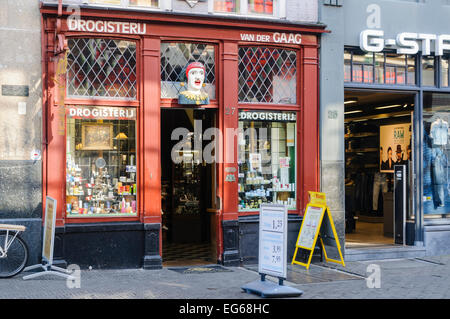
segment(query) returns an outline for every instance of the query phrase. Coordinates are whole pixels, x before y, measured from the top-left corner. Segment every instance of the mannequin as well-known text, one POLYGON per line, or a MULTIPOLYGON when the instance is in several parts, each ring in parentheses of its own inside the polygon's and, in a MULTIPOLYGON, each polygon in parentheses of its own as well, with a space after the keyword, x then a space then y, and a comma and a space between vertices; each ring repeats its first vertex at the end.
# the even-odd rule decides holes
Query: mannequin
POLYGON ((431 124, 430 131, 430 136, 432 140, 432 159, 431 166, 435 201, 434 201, 437 206, 441 207, 445 206, 445 187, 447 183, 446 179, 447 175, 445 171, 447 160, 444 150, 444 146, 448 144, 448 132, 449 126, 447 122, 439 117, 441 116, 437 116, 437 119, 431 124))

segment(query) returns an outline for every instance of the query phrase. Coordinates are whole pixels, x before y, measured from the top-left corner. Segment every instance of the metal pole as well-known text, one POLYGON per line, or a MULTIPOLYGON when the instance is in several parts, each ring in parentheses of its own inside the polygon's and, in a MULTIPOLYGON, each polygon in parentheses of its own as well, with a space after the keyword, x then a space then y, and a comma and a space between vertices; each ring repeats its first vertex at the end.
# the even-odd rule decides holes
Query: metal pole
MULTIPOLYGON (((415 97, 414 120, 414 155, 415 195, 414 197, 415 201, 415 238, 414 245, 421 247, 423 246, 423 178, 423 91, 421 89, 415 97)), ((419 74, 419 81, 421 81, 421 74, 419 74)), ((419 73, 421 68, 418 67, 419 73)))

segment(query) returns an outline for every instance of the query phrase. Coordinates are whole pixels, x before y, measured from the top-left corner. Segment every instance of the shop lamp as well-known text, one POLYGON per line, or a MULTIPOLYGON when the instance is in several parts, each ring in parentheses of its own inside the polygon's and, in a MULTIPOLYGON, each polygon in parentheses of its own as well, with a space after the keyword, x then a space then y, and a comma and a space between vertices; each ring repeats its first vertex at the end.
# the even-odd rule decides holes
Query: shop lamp
POLYGON ((128 138, 125 133, 121 132, 114 138, 117 140, 123 140, 128 139, 128 138))

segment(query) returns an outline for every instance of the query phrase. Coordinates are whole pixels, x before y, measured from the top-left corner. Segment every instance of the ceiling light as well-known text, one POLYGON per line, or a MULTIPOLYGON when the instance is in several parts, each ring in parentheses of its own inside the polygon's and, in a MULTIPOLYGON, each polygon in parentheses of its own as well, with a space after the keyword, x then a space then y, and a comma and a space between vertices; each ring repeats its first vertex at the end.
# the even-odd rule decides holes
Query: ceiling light
POLYGON ((399 104, 395 104, 397 105, 391 105, 379 107, 374 108, 377 109, 379 109, 377 110, 382 109, 393 108, 403 106, 399 104))
POLYGON ((360 110, 354 110, 356 111, 352 111, 344 112, 345 115, 358 113, 362 113, 364 111, 360 110))
POLYGON ((353 104, 358 102, 358 99, 356 98, 347 98, 349 99, 345 99, 344 102, 345 105, 349 104, 353 104))

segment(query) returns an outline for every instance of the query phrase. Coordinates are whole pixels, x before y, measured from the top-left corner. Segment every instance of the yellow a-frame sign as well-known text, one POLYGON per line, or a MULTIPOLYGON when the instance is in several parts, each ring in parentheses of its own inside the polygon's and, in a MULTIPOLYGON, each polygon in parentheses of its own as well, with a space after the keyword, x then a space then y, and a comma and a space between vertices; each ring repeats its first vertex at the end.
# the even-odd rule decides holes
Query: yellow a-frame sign
POLYGON ((344 259, 343 258, 339 241, 332 217, 326 202, 326 195, 323 193, 309 192, 310 200, 306 208, 304 217, 300 229, 292 262, 292 264, 296 264, 304 266, 309 269, 314 249, 320 234, 320 241, 326 262, 333 262, 341 265, 345 267, 344 259), (325 247, 325 244, 336 247, 339 253, 340 260, 328 258, 325 247), (304 262, 296 261, 297 254, 299 249, 310 251, 306 263, 304 262))

